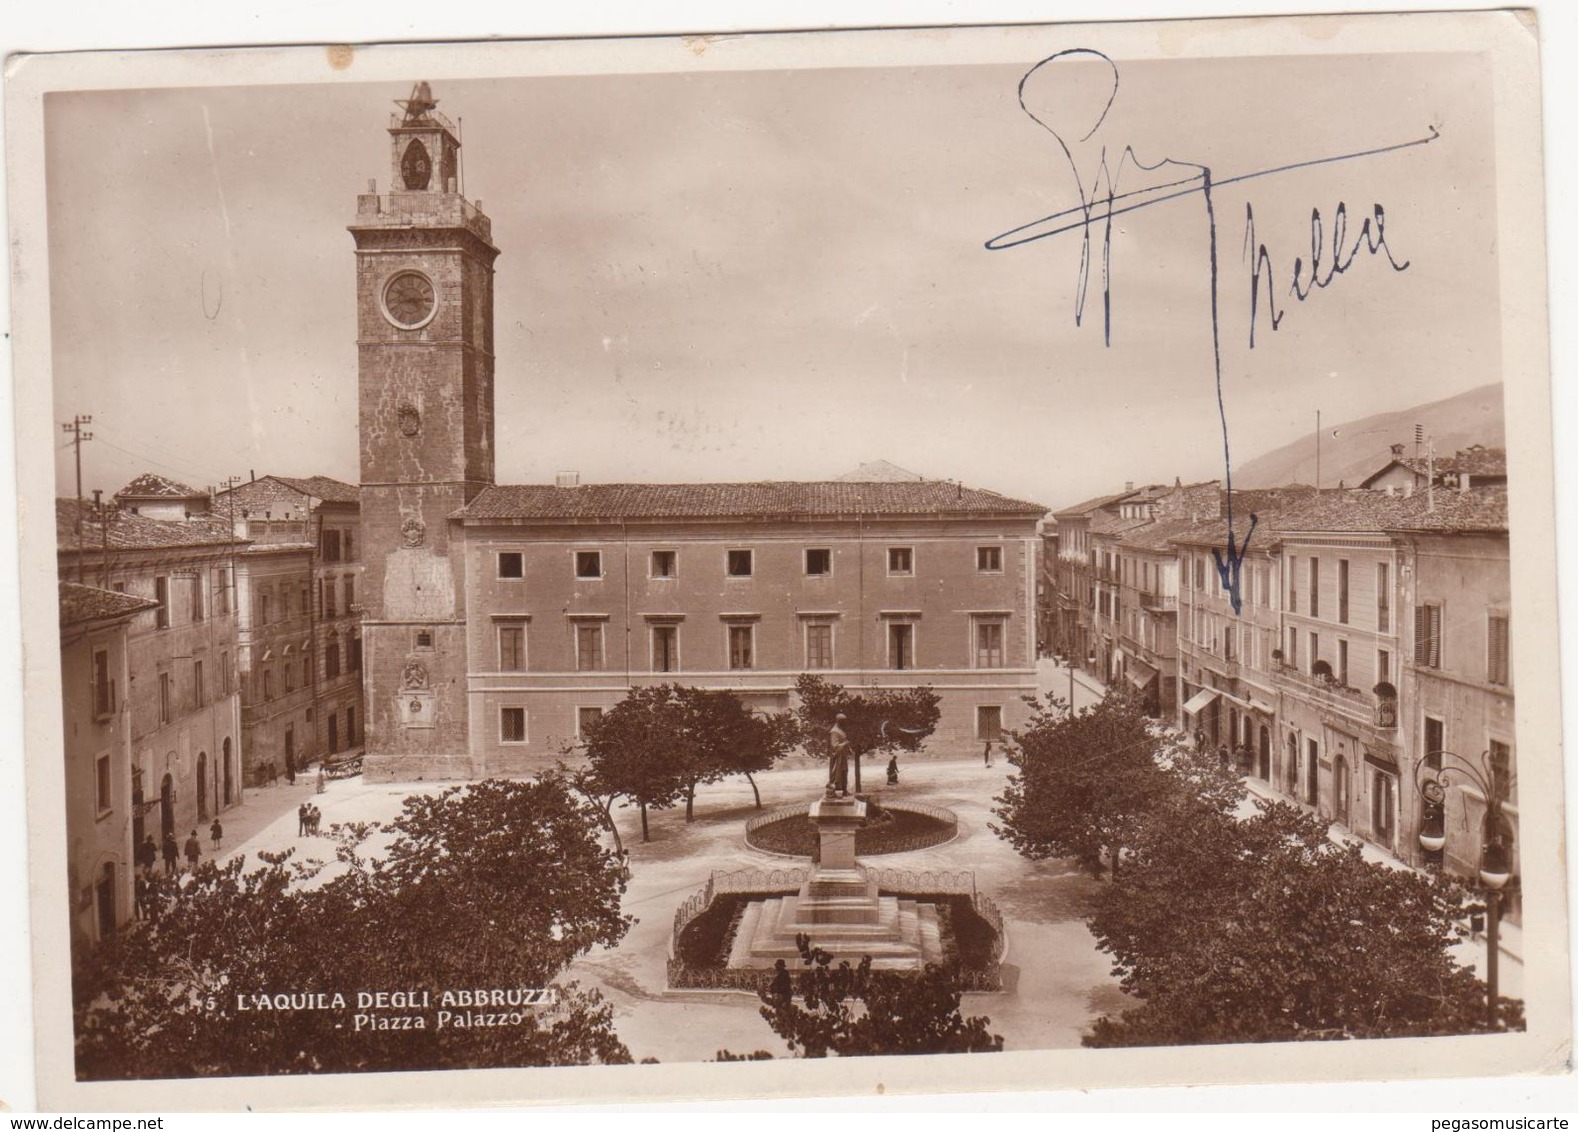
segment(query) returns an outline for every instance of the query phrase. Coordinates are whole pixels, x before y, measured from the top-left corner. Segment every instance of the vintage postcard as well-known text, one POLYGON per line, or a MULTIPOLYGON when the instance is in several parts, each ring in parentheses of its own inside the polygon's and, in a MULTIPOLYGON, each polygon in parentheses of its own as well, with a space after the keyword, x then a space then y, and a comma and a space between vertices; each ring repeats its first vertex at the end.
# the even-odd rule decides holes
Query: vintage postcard
POLYGON ((53 1109, 269 1109, 1349 1080, 1564 1072, 1571 1039, 1538 51, 1532 16, 1496 12, 13 57, 6 82, 27 727, 26 761, 39 1100, 53 1109))

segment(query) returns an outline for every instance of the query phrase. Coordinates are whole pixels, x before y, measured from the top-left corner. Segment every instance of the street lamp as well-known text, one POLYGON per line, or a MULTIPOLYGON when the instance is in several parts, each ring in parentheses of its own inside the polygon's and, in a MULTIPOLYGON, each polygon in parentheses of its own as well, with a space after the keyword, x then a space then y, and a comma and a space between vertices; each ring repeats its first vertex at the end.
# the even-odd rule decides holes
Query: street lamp
POLYGON ((1439 854, 1446 844, 1445 811, 1447 792, 1455 786, 1473 785, 1485 799, 1486 805, 1478 877, 1486 898, 1487 956, 1487 1026, 1496 1028, 1499 973, 1499 932, 1502 891, 1512 878, 1512 832, 1502 812, 1514 780, 1505 749, 1483 752, 1477 761, 1449 751, 1430 752, 1415 767, 1415 783, 1424 801, 1418 841, 1429 854, 1439 854))

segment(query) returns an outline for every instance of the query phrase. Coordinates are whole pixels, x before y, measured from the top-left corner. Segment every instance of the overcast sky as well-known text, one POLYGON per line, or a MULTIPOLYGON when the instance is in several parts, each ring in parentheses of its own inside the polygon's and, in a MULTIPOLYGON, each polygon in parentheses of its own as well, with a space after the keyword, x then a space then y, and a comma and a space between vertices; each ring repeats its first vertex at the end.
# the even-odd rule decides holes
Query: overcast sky
MULTIPOLYGON (((1023 114, 1015 94, 1024 64, 435 82, 441 110, 464 121, 466 191, 492 218, 496 244, 498 480, 531 483, 574 468, 588 481, 826 479, 874 459, 1057 506, 1137 481, 1220 476, 1222 452, 1212 365, 1207 223, 1199 195, 1121 216, 1111 249, 1113 344, 1103 345, 1100 263, 1092 272, 1083 327, 1072 318, 1081 250, 1078 231, 997 253, 982 248, 991 236, 1079 203, 1078 187, 1054 138, 1023 114)), ((53 355, 56 416, 93 413, 95 440, 84 447, 85 488, 113 490, 144 469, 204 485, 251 471, 357 479, 354 248, 346 227, 369 177, 388 190, 388 113, 406 84, 51 94, 47 105, 53 355)), ((1429 401, 1500 379, 1488 72, 1475 57, 1416 56, 1123 62, 1120 89, 1097 136, 1076 141, 1107 89, 1101 65, 1055 62, 1026 87, 1030 107, 1064 133, 1090 180, 1100 149, 1209 164, 1216 178, 1441 133, 1430 145, 1218 188, 1215 194, 1225 403, 1238 462, 1310 432, 1318 408, 1328 424, 1429 401), (1300 304, 1286 295, 1294 256, 1309 257, 1311 208, 1330 219, 1339 200, 1349 206, 1348 247, 1377 202, 1398 270, 1362 250, 1347 272, 1300 304), (1272 256, 1283 325, 1273 334, 1263 306, 1254 351, 1248 350, 1249 264, 1243 254, 1246 203, 1272 256)), ((69 448, 57 463, 62 494, 74 490, 69 448)), ((1063 42, 1049 31, 1045 55, 1099 41, 1063 42)), ((1147 183, 1130 169, 1119 190, 1147 183)))

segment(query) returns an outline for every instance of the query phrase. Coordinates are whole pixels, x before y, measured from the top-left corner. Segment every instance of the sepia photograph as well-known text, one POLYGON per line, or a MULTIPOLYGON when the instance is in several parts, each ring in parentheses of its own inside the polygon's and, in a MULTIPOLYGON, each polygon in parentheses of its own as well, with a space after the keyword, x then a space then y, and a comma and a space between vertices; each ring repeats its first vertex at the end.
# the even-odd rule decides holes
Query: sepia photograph
POLYGON ((6 88, 34 1010, 40 1105, 83 1110, 421 1105, 435 1086, 477 1103, 1309 1081, 1561 1071, 1571 1031, 1538 33, 1527 13, 1485 12, 12 57, 6 88))

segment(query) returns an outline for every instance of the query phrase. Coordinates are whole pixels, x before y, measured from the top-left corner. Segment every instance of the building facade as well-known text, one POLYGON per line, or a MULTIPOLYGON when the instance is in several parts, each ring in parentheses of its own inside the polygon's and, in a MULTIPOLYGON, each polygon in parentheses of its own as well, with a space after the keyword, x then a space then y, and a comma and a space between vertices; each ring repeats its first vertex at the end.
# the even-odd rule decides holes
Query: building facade
POLYGON ((127 629, 134 616, 153 607, 151 600, 63 581, 59 587, 67 836, 72 937, 79 942, 97 942, 115 933, 133 914, 135 855, 134 834, 132 733, 128 690, 131 686, 127 629))
POLYGON ((486 491, 460 515, 466 572, 471 756, 476 774, 536 766, 573 746, 585 717, 610 708, 633 687, 668 681, 734 691, 755 710, 787 710, 796 677, 808 671, 836 683, 867 688, 931 687, 942 697, 942 720, 927 749, 961 752, 1022 723, 1028 710, 1019 697, 1035 692, 1035 594, 1040 506, 942 482, 863 483, 841 482, 756 484, 509 486, 486 491))
POLYGON ((249 543, 237 556, 240 684, 243 696, 244 760, 248 783, 269 781, 316 763, 353 758, 358 753, 364 719, 360 674, 360 533, 358 488, 324 477, 302 479, 266 475, 216 496, 216 508, 249 543))
POLYGON ((57 548, 61 579, 82 578, 96 588, 145 600, 148 604, 128 621, 126 631, 127 671, 124 697, 131 747, 129 794, 133 842, 152 834, 157 844, 167 832, 180 839, 242 801, 241 713, 237 674, 239 646, 233 582, 237 556, 247 545, 226 521, 210 514, 207 494, 157 476, 144 475, 116 495, 116 505, 96 508, 65 499, 57 502, 57 548))

